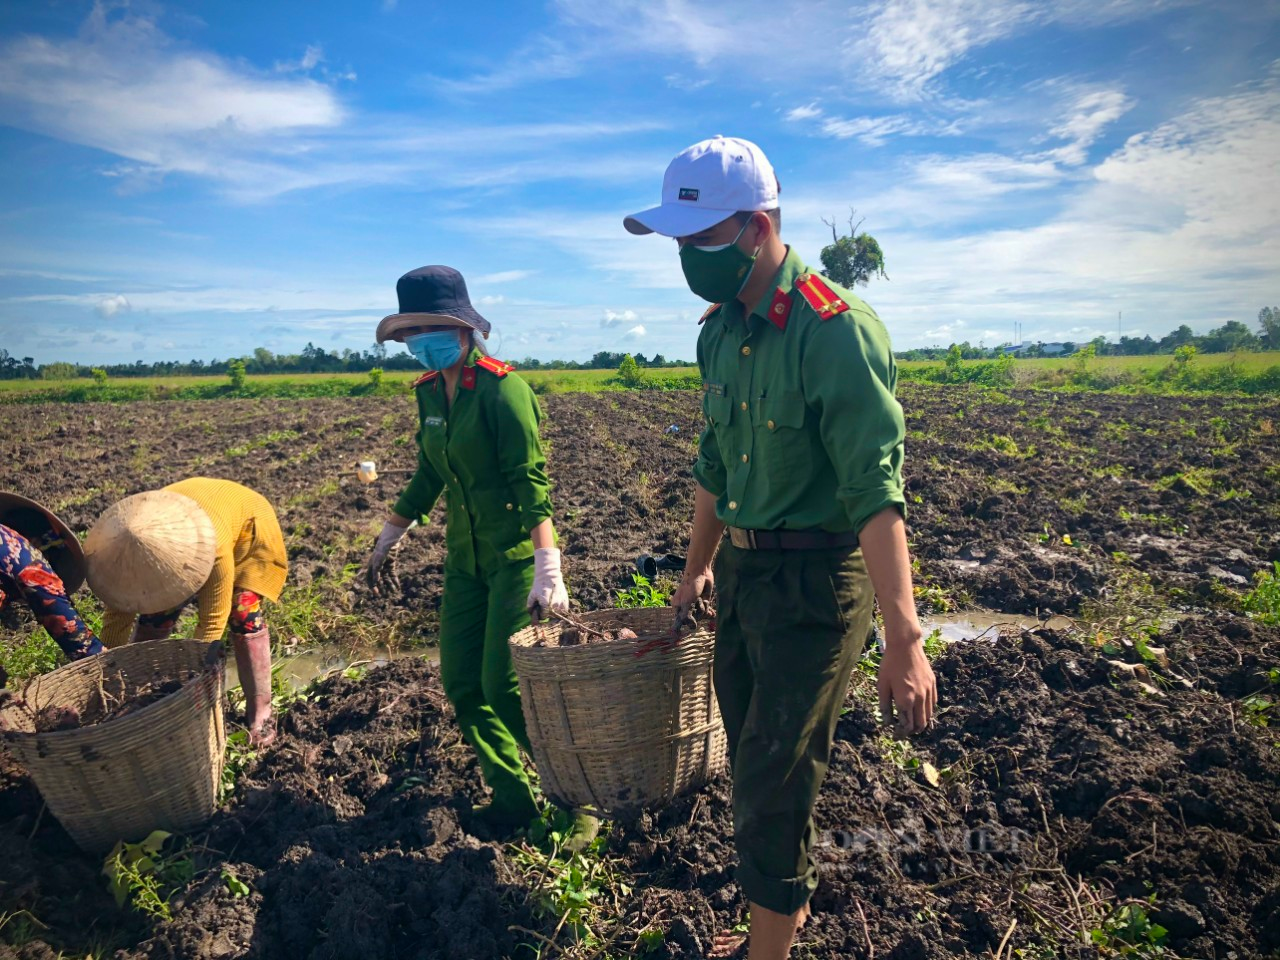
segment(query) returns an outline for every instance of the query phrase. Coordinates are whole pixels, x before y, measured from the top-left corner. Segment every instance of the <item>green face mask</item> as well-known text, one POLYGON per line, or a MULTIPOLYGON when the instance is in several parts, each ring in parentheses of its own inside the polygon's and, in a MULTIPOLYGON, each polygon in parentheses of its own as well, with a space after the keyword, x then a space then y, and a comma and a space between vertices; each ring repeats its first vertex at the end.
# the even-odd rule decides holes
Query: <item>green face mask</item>
POLYGON ((747 283, 755 264, 759 250, 749 255, 736 245, 750 220, 740 230, 734 241, 728 244, 702 247, 687 245, 680 249, 681 266, 690 290, 698 296, 713 303, 723 303, 735 298, 747 283))

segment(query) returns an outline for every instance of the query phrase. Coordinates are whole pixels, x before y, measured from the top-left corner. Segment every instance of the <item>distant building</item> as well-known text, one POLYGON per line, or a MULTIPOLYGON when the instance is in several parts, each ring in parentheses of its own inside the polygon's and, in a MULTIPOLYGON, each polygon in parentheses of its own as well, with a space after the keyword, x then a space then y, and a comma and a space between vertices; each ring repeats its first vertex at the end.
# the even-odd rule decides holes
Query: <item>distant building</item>
POLYGON ((1067 345, 1059 342, 1044 343, 1040 342, 1015 345, 1002 345, 999 349, 1004 353, 1018 355, 1025 355, 1029 354, 1048 357, 1061 355, 1067 352, 1067 345))

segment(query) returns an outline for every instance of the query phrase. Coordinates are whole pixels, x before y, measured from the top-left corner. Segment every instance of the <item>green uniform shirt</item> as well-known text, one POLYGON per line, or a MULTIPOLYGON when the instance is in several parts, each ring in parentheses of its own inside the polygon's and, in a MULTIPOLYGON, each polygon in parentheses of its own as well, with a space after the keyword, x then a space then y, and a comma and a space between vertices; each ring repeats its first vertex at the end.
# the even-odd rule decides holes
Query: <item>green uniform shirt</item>
POLYGON ((544 456, 539 437, 540 408, 531 389, 519 376, 497 374, 476 363, 483 354, 473 349, 464 366, 451 409, 446 403, 446 388, 441 375, 419 383, 415 390, 420 414, 418 469, 394 507, 395 513, 424 522, 442 491, 447 491, 446 564, 474 575, 478 568, 491 569, 503 560, 521 560, 534 555, 530 531, 553 514, 544 456))
POLYGON ((886 328, 870 307, 838 286, 825 282, 851 309, 824 320, 795 288, 797 279, 811 272, 790 248, 771 289, 749 315, 736 299, 708 313, 698 341, 698 363, 703 380, 705 427, 694 472, 699 484, 717 497, 717 515, 725 524, 750 529, 821 529, 832 532, 859 531, 870 518, 888 506, 905 510, 901 471, 905 430, 902 410, 895 397, 896 369, 886 328))

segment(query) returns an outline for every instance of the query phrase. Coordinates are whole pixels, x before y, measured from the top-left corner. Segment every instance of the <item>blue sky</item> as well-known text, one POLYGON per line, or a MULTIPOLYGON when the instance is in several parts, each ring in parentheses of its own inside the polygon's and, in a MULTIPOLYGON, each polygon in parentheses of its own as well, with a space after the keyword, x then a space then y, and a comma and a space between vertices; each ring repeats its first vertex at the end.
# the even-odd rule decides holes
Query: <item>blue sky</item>
POLYGON ((1280 0, 868 0, 854 3, 583 0, 462 4, 385 0, 325 4, 224 1, 122 4, 61 0, 0 6, 0 345, 16 356, 91 362, 229 357, 261 345, 278 352, 369 347, 378 318, 395 310, 395 278, 418 265, 443 262, 462 269, 502 356, 583 359, 606 348, 692 358, 701 303, 685 288, 672 241, 625 234, 621 217, 657 202, 664 166, 682 147, 717 132, 756 140, 775 164, 782 186, 783 236, 813 263, 830 233, 821 221, 854 209, 885 248, 889 277, 862 292, 889 326, 896 347, 1007 340, 1019 320, 1026 339, 1082 339, 1116 332, 1161 334, 1184 322, 1202 331, 1280 300, 1280 0))

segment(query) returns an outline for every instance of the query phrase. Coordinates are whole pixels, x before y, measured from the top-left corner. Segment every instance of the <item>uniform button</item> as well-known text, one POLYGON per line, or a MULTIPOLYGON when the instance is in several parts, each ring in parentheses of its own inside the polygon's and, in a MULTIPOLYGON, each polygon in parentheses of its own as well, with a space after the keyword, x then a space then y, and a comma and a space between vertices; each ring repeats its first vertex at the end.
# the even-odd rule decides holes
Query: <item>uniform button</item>
POLYGON ((803 283, 807 282, 810 278, 810 273, 803 273, 796 278, 796 283, 803 283))
POLYGON ((507 503, 505 508, 509 511, 513 510, 513 504, 511 503, 507 503))
POLYGON ((742 401, 740 406, 743 411, 745 411, 748 409, 748 405, 746 401, 742 401))
POLYGON ((751 348, 744 345, 741 349, 741 354, 744 356, 749 356, 751 352, 751 348))
POLYGON ((742 457, 741 458, 743 463, 747 463, 749 460, 749 456, 745 453, 740 456, 742 457))
POLYGON ((731 501, 728 505, 730 510, 737 510, 738 506, 737 501, 731 501))
POLYGON ((768 429, 772 430, 775 429, 775 421, 769 420, 767 424, 768 429))

